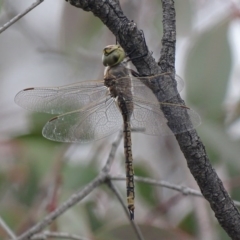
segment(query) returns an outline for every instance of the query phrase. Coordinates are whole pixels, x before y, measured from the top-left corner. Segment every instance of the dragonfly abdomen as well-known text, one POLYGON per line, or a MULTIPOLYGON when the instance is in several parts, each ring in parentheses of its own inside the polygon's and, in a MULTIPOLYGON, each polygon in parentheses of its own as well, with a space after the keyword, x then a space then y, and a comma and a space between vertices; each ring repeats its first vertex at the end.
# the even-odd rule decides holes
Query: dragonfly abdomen
POLYGON ((125 158, 126 178, 127 195, 127 199, 128 207, 130 215, 130 219, 133 220, 134 218, 134 200, 135 196, 134 189, 134 175, 133 164, 132 151, 131 132, 131 126, 129 121, 125 121, 124 124, 123 130, 124 136, 124 146, 125 158))

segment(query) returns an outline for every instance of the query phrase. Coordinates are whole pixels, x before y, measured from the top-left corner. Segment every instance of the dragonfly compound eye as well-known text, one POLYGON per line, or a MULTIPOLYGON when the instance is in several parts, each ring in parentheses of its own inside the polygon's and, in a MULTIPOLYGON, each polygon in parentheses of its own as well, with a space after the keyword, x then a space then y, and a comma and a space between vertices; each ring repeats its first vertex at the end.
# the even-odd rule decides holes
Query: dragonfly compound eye
POLYGON ((124 60, 125 56, 125 53, 123 49, 118 45, 111 45, 105 48, 104 47, 102 59, 104 67, 105 66, 114 66, 120 63, 124 60))

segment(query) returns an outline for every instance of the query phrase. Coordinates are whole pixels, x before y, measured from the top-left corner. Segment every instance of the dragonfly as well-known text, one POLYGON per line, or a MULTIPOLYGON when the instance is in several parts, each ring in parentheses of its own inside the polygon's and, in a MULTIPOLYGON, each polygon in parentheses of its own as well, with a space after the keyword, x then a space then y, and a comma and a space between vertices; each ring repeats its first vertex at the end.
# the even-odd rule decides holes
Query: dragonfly
MULTIPOLYGON (((48 121, 43 128, 42 133, 45 138, 55 141, 64 142, 87 143, 93 140, 98 140, 108 136, 122 129, 123 133, 125 159, 127 200, 130 219, 134 220, 134 201, 135 197, 134 186, 134 172, 133 165, 131 133, 132 129, 138 129, 140 132, 151 135, 171 135, 190 130, 194 128, 200 124, 200 118, 198 114, 184 105, 180 105, 169 103, 163 98, 161 104, 157 99, 150 88, 148 87, 151 82, 162 77, 171 76, 167 73, 152 76, 138 77, 134 77, 131 70, 126 65, 126 55, 123 49, 120 45, 108 45, 103 50, 102 62, 105 67, 104 78, 101 80, 93 80, 80 82, 69 85, 56 87, 33 87, 24 89, 17 94, 15 98, 15 102, 22 107, 29 110, 48 113, 57 115, 48 121), (182 114, 187 114, 192 120, 192 124, 188 125, 188 119, 181 118, 179 122, 185 128, 172 128, 172 131, 168 126, 168 122, 163 113, 160 107, 167 107, 172 110, 171 113, 173 118, 178 118, 182 114)), ((174 77, 177 82, 177 87, 180 92, 183 87, 183 80, 177 75, 174 77)))

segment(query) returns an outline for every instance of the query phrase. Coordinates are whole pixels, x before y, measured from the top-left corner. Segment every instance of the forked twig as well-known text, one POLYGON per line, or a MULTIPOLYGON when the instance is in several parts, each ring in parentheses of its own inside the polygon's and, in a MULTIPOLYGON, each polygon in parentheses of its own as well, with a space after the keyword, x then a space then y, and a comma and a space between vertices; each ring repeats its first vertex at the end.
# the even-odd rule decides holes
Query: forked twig
POLYGON ((108 173, 110 169, 111 164, 113 160, 117 149, 120 143, 122 137, 122 133, 119 133, 116 140, 113 142, 111 151, 104 167, 99 175, 86 186, 78 192, 74 194, 60 206, 54 211, 52 212, 48 215, 40 222, 28 230, 19 237, 18 236, 17 240, 21 240, 28 239, 34 235, 34 234, 38 233, 44 229, 44 228, 50 224, 58 217, 66 211, 71 207, 80 201, 85 197, 92 191, 97 187, 108 180, 109 178, 108 173))
POLYGON ((0 33, 1 33, 7 29, 9 27, 20 19, 24 16, 29 12, 35 8, 37 6, 43 2, 45 0, 38 0, 30 6, 21 13, 16 16, 6 23, 1 27, 0 28, 0 33))

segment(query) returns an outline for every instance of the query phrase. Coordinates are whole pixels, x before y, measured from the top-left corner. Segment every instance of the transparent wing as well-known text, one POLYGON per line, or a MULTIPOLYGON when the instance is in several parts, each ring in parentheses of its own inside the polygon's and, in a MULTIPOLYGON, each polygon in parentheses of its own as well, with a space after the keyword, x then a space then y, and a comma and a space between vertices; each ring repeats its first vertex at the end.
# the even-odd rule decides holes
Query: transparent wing
POLYGON ((192 129, 201 124, 201 120, 198 114, 192 110, 184 106, 167 103, 159 103, 159 108, 155 105, 149 105, 143 102, 139 101, 134 101, 134 109, 131 120, 131 126, 132 128, 149 135, 171 135, 187 131, 192 129), (167 109, 167 113, 170 117, 175 119, 176 124, 171 126, 172 130, 168 127, 168 122, 162 111, 160 110, 160 106, 167 109), (188 119, 190 118, 191 122, 188 119))
MULTIPOLYGON (((15 98, 15 102, 22 107, 29 110, 54 114, 60 114, 71 111, 77 110, 83 107, 83 106, 91 104, 95 102, 97 103, 100 98, 106 97, 107 93, 107 89, 104 85, 104 81, 99 80, 91 81, 86 81, 64 86, 60 87, 49 87, 31 88, 27 88, 21 91, 17 94, 15 98)), ((169 87, 168 81, 171 80, 170 75, 165 73, 153 76, 135 78, 135 77, 132 78, 133 86, 133 90, 135 95, 140 98, 148 99, 149 102, 152 102, 154 96, 151 90, 146 86, 152 81, 160 78, 164 80, 163 81, 165 88, 169 87)), ((176 76, 175 78, 177 81, 178 90, 181 91, 183 87, 184 83, 180 77, 176 76)), ((163 98, 162 101, 167 100, 163 98)))
MULTIPOLYGON (((167 73, 163 73, 158 75, 142 77, 132 77, 133 91, 135 96, 139 98, 143 98, 147 100, 151 103, 151 102, 156 100, 156 98, 153 93, 151 89, 148 87, 151 82, 156 80, 160 80, 161 82, 161 87, 163 90, 163 92, 168 91, 166 90, 173 86, 172 85, 173 80, 171 75, 167 73)), ((184 86, 184 81, 177 75, 175 75, 175 78, 177 86, 178 92, 181 92, 184 86)), ((164 102, 170 99, 168 98, 163 95, 161 101, 164 102)), ((177 94, 172 92, 171 97, 173 97, 177 94)))
POLYGON ((77 110, 83 107, 83 106, 91 104, 95 102, 97 103, 99 98, 100 99, 107 96, 107 88, 104 86, 103 81, 86 81, 64 86, 60 87, 50 87, 28 88, 21 91, 17 94, 15 98, 15 102, 20 106, 26 109, 39 112, 44 112, 54 114, 60 114, 71 111, 77 110))
MULTIPOLYGON (((171 135, 190 130, 201 124, 201 120, 198 114, 192 110, 184 106, 165 102, 160 103, 152 91, 148 86, 150 82, 156 80, 154 79, 162 78, 163 86, 162 84, 164 90, 170 86, 167 82, 172 81, 170 74, 163 74, 147 77, 137 77, 132 79, 133 87, 133 93, 134 109, 131 120, 131 127, 140 131, 146 134, 153 135, 171 135), (171 127, 173 131, 171 131, 167 124, 168 122, 166 118, 161 110, 161 107, 167 108, 167 112, 172 118, 176 119, 177 124, 171 127), (189 122, 189 117, 192 122, 193 123, 189 122)), ((177 85, 178 91, 181 91, 183 89, 184 83, 180 77, 176 75, 175 78, 177 85)), ((162 100, 167 101, 168 99, 163 97, 162 100)), ((174 97, 174 94, 170 96, 174 97)))
POLYGON ((91 109, 92 110, 84 111, 79 110, 64 114, 54 118, 47 122, 43 129, 43 136, 51 140, 62 142, 72 142, 85 143, 93 140, 97 140, 106 137, 111 134, 119 130, 122 126, 122 117, 113 99, 112 98, 102 103, 96 107, 91 109))

